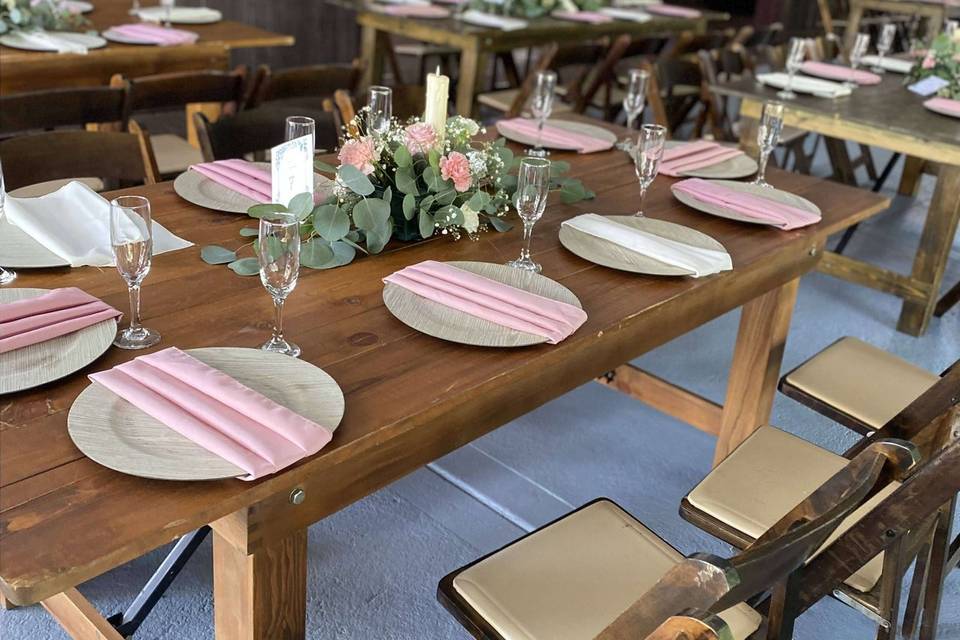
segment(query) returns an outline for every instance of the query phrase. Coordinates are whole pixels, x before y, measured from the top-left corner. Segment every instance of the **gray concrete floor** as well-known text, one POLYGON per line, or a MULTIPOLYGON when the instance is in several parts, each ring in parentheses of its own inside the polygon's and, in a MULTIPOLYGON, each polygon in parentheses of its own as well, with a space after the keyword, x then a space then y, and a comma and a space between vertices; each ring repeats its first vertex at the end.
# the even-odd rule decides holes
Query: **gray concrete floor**
MULTIPOLYGON (((676 510, 681 499, 710 469, 714 438, 598 385, 588 384, 509 424, 310 528, 310 553, 307 634, 310 639, 408 639, 468 637, 434 600, 437 581, 446 573, 599 495, 614 499, 683 552, 706 551, 729 555, 730 549, 680 519, 676 510)), ((897 299, 813 273, 803 279, 783 366, 785 371, 843 335, 855 335, 937 373, 960 356, 960 309, 934 321, 928 334, 919 340, 894 331, 900 305, 897 299)), ((639 359, 646 369, 721 402, 739 316, 735 311, 639 359)), ((136 636, 143 639, 184 640, 212 638, 211 550, 206 542, 136 636)), ((918 200, 897 199, 892 210, 865 224, 851 244, 847 253, 904 271, 908 271, 933 187, 929 177, 918 200)), ((106 615, 122 609, 161 559, 162 549, 81 585, 80 590, 106 615)), ((874 637, 872 623, 838 602, 825 600, 799 619, 797 640, 859 640, 874 637)), ((788 399, 777 396, 771 423, 839 452, 853 440, 847 432, 788 399)), ((42 640, 67 637, 41 608, 34 607, 0 612, 0 636, 5 640, 42 640)), ((940 637, 944 640, 960 640, 960 570, 948 579, 940 637)), ((955 243, 946 280, 950 285, 960 279, 960 244, 955 243)))

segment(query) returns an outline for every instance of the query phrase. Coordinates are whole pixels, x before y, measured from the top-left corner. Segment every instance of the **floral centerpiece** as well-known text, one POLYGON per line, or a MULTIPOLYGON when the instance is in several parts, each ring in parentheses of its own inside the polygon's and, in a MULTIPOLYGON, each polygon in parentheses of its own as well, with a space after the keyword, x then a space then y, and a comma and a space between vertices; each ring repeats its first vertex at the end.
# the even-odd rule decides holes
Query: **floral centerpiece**
POLYGON ((913 83, 931 76, 938 76, 949 83, 938 91, 938 95, 949 99, 960 100, 960 30, 958 30, 952 39, 945 34, 941 34, 935 38, 924 56, 912 69, 907 79, 907 83, 913 83))
POLYGON ((470 0, 471 8, 492 13, 506 13, 513 16, 528 19, 533 19, 545 16, 556 10, 569 11, 594 11, 610 4, 604 0, 493 0, 470 0), (491 10, 491 4, 497 5, 495 10, 491 10))
POLYGON ((88 22, 80 14, 70 10, 69 6, 61 0, 0 0, 0 34, 20 30, 37 30, 78 31, 88 26, 88 22))

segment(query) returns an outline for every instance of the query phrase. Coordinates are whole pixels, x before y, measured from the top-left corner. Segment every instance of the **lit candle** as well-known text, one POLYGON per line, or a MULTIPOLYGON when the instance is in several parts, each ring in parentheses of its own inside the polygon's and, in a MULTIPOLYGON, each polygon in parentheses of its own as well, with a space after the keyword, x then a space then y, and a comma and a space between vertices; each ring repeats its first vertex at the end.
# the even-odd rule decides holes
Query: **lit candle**
POLYGON ((428 74, 426 80, 426 93, 424 122, 431 125, 436 133, 439 142, 443 141, 447 117, 447 108, 449 96, 449 77, 441 74, 438 66, 436 73, 428 74))

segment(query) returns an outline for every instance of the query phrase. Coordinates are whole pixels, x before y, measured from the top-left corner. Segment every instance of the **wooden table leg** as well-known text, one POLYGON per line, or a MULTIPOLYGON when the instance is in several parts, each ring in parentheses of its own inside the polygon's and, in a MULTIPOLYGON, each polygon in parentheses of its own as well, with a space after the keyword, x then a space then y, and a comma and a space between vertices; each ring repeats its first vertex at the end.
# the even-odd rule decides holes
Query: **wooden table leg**
POLYGON ((41 601, 42 606, 53 616, 70 637, 76 640, 124 640, 123 636, 73 587, 61 593, 41 601))
POLYGON ((728 384, 714 460, 715 466, 760 426, 768 421, 778 380, 787 335, 799 284, 798 278, 749 302, 743 306, 728 384))
POLYGON ((250 554, 235 545, 215 529, 214 535, 214 605, 216 640, 302 640, 305 636, 307 549, 307 530, 303 529, 278 540, 263 544, 250 554))
POLYGON ((365 89, 372 85, 380 82, 382 78, 383 62, 383 56, 384 52, 382 48, 383 41, 379 36, 378 30, 373 27, 367 26, 363 26, 361 30, 361 59, 367 61, 362 80, 361 87, 365 89))
POLYGON ((480 82, 487 67, 488 56, 487 52, 481 50, 479 41, 474 40, 462 49, 457 91, 456 110, 458 115, 469 117, 473 115, 475 96, 480 82))
POLYGON ((898 330, 918 337, 925 332, 936 305, 943 274, 960 218, 960 166, 940 165, 936 187, 915 258, 911 276, 914 281, 930 285, 926 301, 904 301, 898 324, 898 330))

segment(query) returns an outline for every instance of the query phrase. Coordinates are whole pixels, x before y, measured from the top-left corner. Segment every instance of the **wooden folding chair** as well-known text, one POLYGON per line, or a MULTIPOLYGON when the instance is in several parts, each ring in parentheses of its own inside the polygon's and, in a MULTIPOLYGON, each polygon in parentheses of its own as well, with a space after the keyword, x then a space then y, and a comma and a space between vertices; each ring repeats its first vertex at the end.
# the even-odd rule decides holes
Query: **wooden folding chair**
POLYGON ((210 161, 237 158, 265 156, 267 150, 284 142, 286 138, 286 118, 290 116, 304 116, 313 118, 315 122, 315 142, 317 151, 334 151, 338 145, 338 128, 332 104, 328 99, 326 109, 318 111, 301 107, 266 104, 255 109, 248 109, 233 115, 222 117, 215 121, 209 120, 205 114, 196 111, 193 115, 203 161, 210 161))
MULTIPOLYGON (((533 89, 537 73, 553 69, 555 59, 560 48, 557 43, 550 43, 539 50, 536 64, 528 74, 519 88, 492 91, 478 94, 477 100, 481 105, 502 113, 504 118, 513 118, 522 114, 525 110, 533 89)), ((555 104, 556 113, 569 112, 571 107, 559 99, 555 104)))
POLYGON ((269 103, 308 107, 317 110, 323 110, 323 100, 332 99, 335 91, 339 89, 345 90, 352 94, 357 91, 365 66, 363 61, 356 59, 347 64, 336 63, 313 65, 275 70, 266 65, 262 65, 258 68, 254 78, 247 107, 254 108, 269 103))
POLYGON ((749 548, 728 560, 696 553, 686 558, 608 499, 598 499, 511 544, 443 578, 438 589, 438 599, 475 637, 501 640, 554 638, 614 640, 701 638, 742 640, 754 635, 764 619, 744 602, 773 589, 767 624, 773 637, 779 637, 779 627, 789 620, 794 574, 847 517, 890 481, 901 478, 915 464, 913 447, 900 441, 876 442, 788 513, 749 548))

